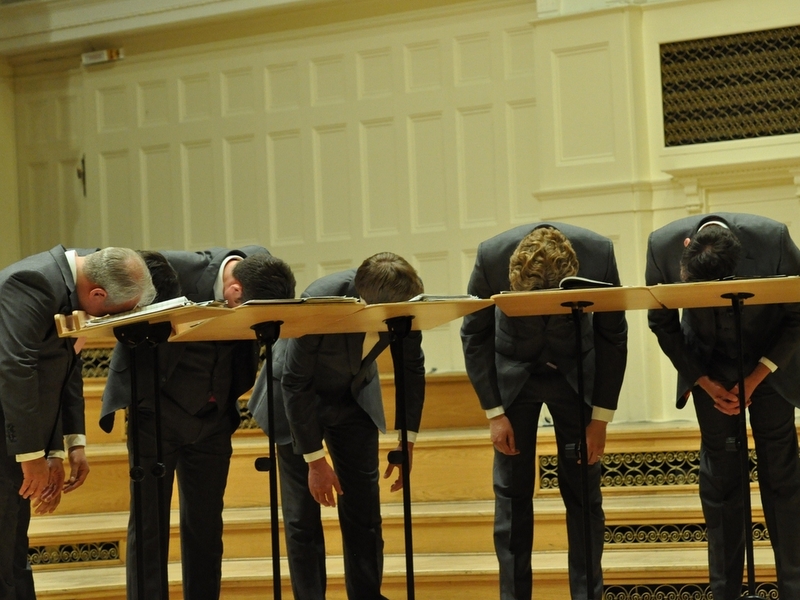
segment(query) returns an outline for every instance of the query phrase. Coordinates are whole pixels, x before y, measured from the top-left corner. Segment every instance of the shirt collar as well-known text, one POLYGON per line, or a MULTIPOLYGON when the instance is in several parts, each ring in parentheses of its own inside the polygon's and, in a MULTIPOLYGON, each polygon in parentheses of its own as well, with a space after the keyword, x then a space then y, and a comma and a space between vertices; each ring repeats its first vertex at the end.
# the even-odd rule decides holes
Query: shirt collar
POLYGON ((224 300, 223 291, 223 275, 226 265, 231 261, 237 261, 242 260, 240 256, 233 255, 225 258, 222 262, 218 271, 214 286, 214 296, 215 300, 224 300))
POLYGON ((73 283, 77 284, 77 262, 76 260, 77 254, 75 250, 65 250, 65 256, 67 261, 73 278, 73 283))
POLYGON ((704 228, 711 225, 715 225, 723 227, 726 229, 729 229, 728 225, 722 221, 716 220, 709 220, 704 223, 699 227, 697 231, 699 232, 700 231, 704 228))

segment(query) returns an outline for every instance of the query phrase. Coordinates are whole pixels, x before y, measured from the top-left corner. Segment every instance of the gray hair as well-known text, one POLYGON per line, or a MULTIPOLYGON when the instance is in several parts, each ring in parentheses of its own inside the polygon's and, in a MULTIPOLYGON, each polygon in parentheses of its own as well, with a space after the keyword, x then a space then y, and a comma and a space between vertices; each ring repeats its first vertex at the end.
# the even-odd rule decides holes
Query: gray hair
POLYGON ((86 256, 83 265, 83 272, 87 279, 95 285, 105 290, 107 295, 106 306, 117 306, 138 298, 137 306, 144 306, 150 304, 155 297, 156 293, 148 268, 140 255, 132 249, 116 247, 109 247, 86 256))

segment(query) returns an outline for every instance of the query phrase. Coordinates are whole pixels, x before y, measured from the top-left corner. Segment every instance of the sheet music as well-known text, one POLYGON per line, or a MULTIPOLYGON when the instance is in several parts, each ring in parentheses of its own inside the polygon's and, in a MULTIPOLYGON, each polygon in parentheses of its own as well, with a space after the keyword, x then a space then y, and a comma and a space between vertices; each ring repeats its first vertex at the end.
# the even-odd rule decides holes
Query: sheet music
POLYGON ((184 306, 207 306, 216 305, 223 306, 224 304, 212 301, 197 304, 190 301, 184 296, 152 304, 114 315, 107 315, 88 319, 83 323, 83 327, 88 327, 104 325, 128 319, 133 316, 154 315, 184 306))
POLYGON ((295 304, 306 303, 310 304, 319 303, 358 303, 362 301, 358 298, 345 296, 316 296, 312 297, 307 297, 280 299, 255 299, 245 302, 240 306, 255 306, 277 304, 295 304))
POLYGON ((430 302, 445 301, 478 299, 478 297, 469 294, 457 295, 435 295, 422 293, 410 299, 409 302, 430 302))

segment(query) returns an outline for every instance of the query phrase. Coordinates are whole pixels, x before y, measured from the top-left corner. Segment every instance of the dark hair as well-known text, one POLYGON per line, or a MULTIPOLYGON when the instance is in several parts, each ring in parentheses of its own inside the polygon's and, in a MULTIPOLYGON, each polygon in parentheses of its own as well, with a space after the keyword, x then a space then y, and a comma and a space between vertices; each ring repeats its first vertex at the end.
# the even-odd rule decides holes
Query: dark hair
POLYGON ((182 293, 177 273, 161 252, 145 250, 137 251, 144 261, 150 273, 156 292, 154 302, 160 302, 181 296, 182 293))
POLYGON ((406 301, 417 295, 421 294, 424 290, 423 284, 415 269, 404 259, 398 255, 390 252, 384 252, 373 255, 362 262, 356 273, 354 284, 358 294, 367 304, 371 304, 406 301))
POLYGON ((294 298, 296 282, 291 269, 286 262, 265 252, 259 252, 238 261, 234 267, 232 275, 242 286, 241 302, 256 299, 271 299, 294 298))
POLYGON ((522 239, 509 260, 509 281, 511 291, 529 291, 535 289, 546 289, 559 287, 561 280, 567 277, 576 275, 579 269, 577 256, 568 238, 560 231, 552 227, 538 227, 522 239))
POLYGON ((715 224, 701 228, 695 235, 684 249, 680 262, 681 272, 681 279, 688 282, 693 281, 706 281, 719 279, 733 275, 742 253, 742 247, 736 236, 728 228, 715 224))

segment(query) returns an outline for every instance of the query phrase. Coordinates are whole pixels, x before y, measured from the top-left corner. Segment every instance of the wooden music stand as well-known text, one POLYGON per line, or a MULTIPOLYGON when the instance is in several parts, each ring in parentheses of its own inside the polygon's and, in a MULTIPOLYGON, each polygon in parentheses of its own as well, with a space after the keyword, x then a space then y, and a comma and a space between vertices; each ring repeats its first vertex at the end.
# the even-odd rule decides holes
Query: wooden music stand
POLYGON ((139 421, 137 405, 138 388, 136 349, 146 344, 154 349, 154 382, 156 445, 156 460, 151 474, 157 479, 157 489, 159 549, 164 560, 160 561, 160 593, 164 600, 168 598, 167 550, 169 533, 166 524, 166 495, 164 487, 165 469, 161 439, 161 418, 158 377, 158 344, 165 342, 178 325, 196 323, 230 312, 228 308, 218 305, 206 306, 189 302, 184 296, 113 316, 91 318, 82 311, 74 311, 72 315, 57 314, 54 318, 59 337, 75 337, 98 338, 114 336, 121 344, 129 349, 131 370, 131 402, 130 419, 131 457, 132 466, 128 472, 133 485, 134 528, 137 536, 136 552, 137 562, 137 588, 141 597, 144 587, 144 541, 142 515, 142 494, 141 485, 145 476, 145 471, 141 464, 139 440, 139 421))
POLYGON ((174 331, 179 326, 187 327, 231 312, 229 308, 216 304, 203 305, 190 302, 184 297, 163 302, 120 314, 102 317, 90 317, 83 311, 75 311, 70 315, 56 314, 54 318, 59 337, 79 337, 92 338, 113 337, 113 329, 143 322, 151 324, 170 322, 174 331))
MULTIPOLYGON (((116 334, 128 331, 125 327, 158 326, 171 325, 170 342, 258 340, 266 346, 265 366, 268 378, 268 420, 269 456, 255 459, 256 470, 269 472, 273 584, 273 598, 280 600, 281 592, 277 475, 275 466, 274 417, 274 402, 272 384, 272 346, 279 337, 296 337, 312 333, 321 333, 321 329, 342 318, 366 308, 363 303, 354 298, 317 298, 252 301, 234 309, 169 301, 160 310, 156 304, 139 311, 98 319, 90 319, 79 310, 71 316, 55 315, 60 337, 107 337, 111 329, 116 334)), ((131 471, 135 494, 143 474, 135 456, 131 471)), ((131 347, 131 365, 136 364, 133 355, 135 346, 144 341, 137 335, 137 342, 130 345, 133 336, 129 334, 119 341, 131 347)), ((138 557, 139 589, 143 589, 142 557, 138 557)), ((133 449, 137 451, 136 436, 132 418, 133 449)), ((136 385, 135 374, 132 374, 132 387, 136 385)), ((137 550, 142 550, 142 544, 137 544, 137 550)), ((136 523, 142 522, 135 514, 136 523)), ((137 396, 134 388, 132 398, 137 396)))
POLYGON ((269 485, 273 586, 273 598, 278 600, 282 597, 280 567, 280 553, 276 448, 274 430, 274 404, 272 348, 279 337, 289 338, 314 333, 345 316, 362 311, 366 305, 354 298, 317 298, 311 299, 262 300, 248 302, 215 319, 179 324, 170 341, 190 342, 203 341, 226 341, 256 339, 265 346, 265 365, 267 380, 268 447, 269 455, 255 460, 255 469, 269 472, 269 485))
MULTIPOLYGON (((584 529, 584 544, 587 591, 587 599, 593 600, 594 588, 592 565, 591 527, 589 509, 588 466, 588 451, 585 432, 587 427, 584 411, 584 393, 585 385, 583 371, 580 317, 585 312, 606 312, 640 309, 663 308, 646 287, 600 287, 580 289, 557 289, 497 294, 491 297, 497 306, 509 317, 515 317, 572 314, 575 332, 575 341, 578 389, 578 405, 579 425, 583 437, 575 446, 581 465, 580 471, 584 529)), ((565 453, 571 457, 573 444, 569 444, 565 453)))
POLYGON ((201 320, 178 324, 170 341, 190 342, 195 341, 229 341, 258 338, 252 326, 262 323, 281 321, 280 337, 291 338, 314 333, 323 333, 323 329, 335 322, 364 309, 366 305, 354 298, 319 298, 251 301, 233 309, 226 309, 226 313, 212 320, 201 320))
POLYGON ((752 512, 749 483, 749 455, 746 422, 746 401, 744 387, 743 343, 741 321, 741 314, 745 299, 753 305, 800 302, 800 276, 777 277, 772 277, 658 285, 649 288, 653 296, 665 309, 722 307, 731 304, 733 311, 737 342, 738 365, 739 427, 738 438, 728 440, 734 451, 739 452, 740 461, 746 560, 747 564, 747 594, 741 600, 756 600, 760 597, 755 592, 755 572, 752 530, 752 512))

